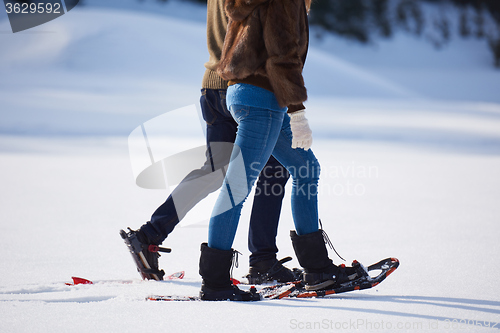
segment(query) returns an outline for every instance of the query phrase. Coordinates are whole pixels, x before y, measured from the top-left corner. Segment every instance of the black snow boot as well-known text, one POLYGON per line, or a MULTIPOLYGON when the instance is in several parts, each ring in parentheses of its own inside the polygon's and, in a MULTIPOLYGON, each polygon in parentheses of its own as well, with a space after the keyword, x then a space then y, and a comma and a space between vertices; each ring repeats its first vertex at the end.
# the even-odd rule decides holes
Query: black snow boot
POLYGON ((133 230, 129 228, 129 231, 120 230, 120 234, 128 248, 137 266, 137 269, 144 280, 162 280, 165 273, 164 271, 159 269, 158 260, 160 256, 159 252, 165 252, 169 253, 171 249, 163 248, 151 243, 145 234, 140 230, 133 230))
POLYGON ((304 269, 303 278, 306 290, 318 290, 332 288, 360 277, 357 269, 343 265, 339 266, 334 265, 328 255, 328 251, 326 247, 323 229, 316 232, 300 236, 293 230, 290 234, 295 253, 300 264, 304 269))
POLYGON ((282 265, 285 263, 293 259, 291 257, 287 257, 280 260, 275 259, 265 260, 260 261, 250 266, 249 270, 249 274, 245 276, 248 280, 248 284, 264 284, 262 283, 277 281, 275 282, 283 283, 297 281, 302 279, 302 270, 295 268, 292 270, 282 265))
POLYGON ((233 259, 238 253, 232 249, 227 251, 210 248, 206 242, 201 245, 201 253, 199 267, 199 272, 203 279, 200 294, 201 299, 205 300, 218 301, 230 300, 233 301, 255 301, 260 300, 260 295, 256 293, 255 287, 248 291, 240 290, 238 287, 232 284, 230 273, 233 263, 233 259))

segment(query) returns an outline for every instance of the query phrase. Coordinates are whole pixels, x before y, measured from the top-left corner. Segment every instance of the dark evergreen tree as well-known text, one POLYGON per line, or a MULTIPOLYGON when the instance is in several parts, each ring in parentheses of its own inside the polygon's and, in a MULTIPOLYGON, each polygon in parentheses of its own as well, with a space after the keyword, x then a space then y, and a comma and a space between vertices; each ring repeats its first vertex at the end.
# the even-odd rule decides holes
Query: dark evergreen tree
POLYGON ((336 1, 326 0, 316 0, 313 5, 310 16, 310 20, 311 24, 319 25, 327 30, 343 36, 363 42, 367 42, 369 39, 369 33, 367 25, 367 17, 368 9, 364 0, 340 0, 336 1))

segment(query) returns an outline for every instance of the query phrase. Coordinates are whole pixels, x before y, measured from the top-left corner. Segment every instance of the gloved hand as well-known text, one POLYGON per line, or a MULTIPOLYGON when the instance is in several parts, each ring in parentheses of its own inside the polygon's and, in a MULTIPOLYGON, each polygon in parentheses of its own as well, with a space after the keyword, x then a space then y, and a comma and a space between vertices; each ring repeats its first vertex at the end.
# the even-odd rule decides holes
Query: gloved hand
POLYGON ((307 150, 311 147, 313 139, 312 138, 312 132, 309 126, 307 118, 305 116, 305 110, 300 110, 289 114, 291 119, 290 120, 290 124, 293 137, 292 142, 292 148, 302 148, 307 150))

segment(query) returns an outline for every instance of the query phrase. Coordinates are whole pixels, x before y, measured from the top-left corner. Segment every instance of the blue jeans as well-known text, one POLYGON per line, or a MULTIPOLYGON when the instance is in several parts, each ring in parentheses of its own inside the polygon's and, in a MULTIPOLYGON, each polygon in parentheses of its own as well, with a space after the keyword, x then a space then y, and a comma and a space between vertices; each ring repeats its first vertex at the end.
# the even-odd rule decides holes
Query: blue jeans
POLYGON ((272 155, 262 171, 257 182, 249 224, 248 245, 250 252, 250 267, 259 261, 275 259, 278 249, 276 245, 276 240, 283 198, 285 194, 285 186, 290 176, 285 167, 278 162, 272 155))
MULTIPOLYGON (((228 164, 230 151, 226 152, 212 143, 219 142, 228 142, 233 143, 236 137, 237 125, 226 106, 226 90, 203 89, 200 101, 202 112, 207 128, 207 145, 209 149, 207 155, 207 160, 201 168, 190 172, 163 204, 154 212, 149 223, 143 225, 141 229, 153 243, 160 244, 168 236, 183 217, 181 212, 187 212, 198 202, 209 194, 220 188, 223 180, 222 175, 219 181, 213 178, 213 183, 202 187, 191 189, 188 180, 198 179, 211 173, 216 169, 228 164), (173 202, 179 191, 190 191, 194 199, 189 202, 173 202)), ((271 156, 259 180, 251 216, 248 244, 251 252, 250 265, 259 261, 276 258, 277 248, 275 243, 285 185, 289 177, 288 171, 271 156)))
POLYGON ((232 247, 243 205, 255 182, 270 156, 274 156, 288 171, 293 179, 291 198, 292 202, 292 213, 296 230, 300 236, 318 231, 317 191, 320 169, 319 163, 311 150, 297 149, 291 148, 292 136, 290 125, 290 118, 287 114, 286 109, 276 108, 277 103, 270 99, 269 91, 251 86, 251 90, 245 89, 245 85, 236 85, 228 88, 228 98, 249 100, 259 104, 258 107, 246 105, 230 104, 229 108, 238 125, 238 130, 231 160, 225 179, 210 220, 208 242, 209 247, 227 251, 232 247), (238 98, 238 94, 247 94, 251 95, 238 98), (261 107, 267 104, 269 108, 261 107))

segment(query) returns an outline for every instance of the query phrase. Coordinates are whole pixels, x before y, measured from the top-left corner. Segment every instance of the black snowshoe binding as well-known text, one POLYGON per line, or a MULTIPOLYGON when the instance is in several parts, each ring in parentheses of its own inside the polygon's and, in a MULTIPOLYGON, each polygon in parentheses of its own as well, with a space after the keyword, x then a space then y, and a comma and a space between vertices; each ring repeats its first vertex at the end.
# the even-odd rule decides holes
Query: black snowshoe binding
POLYGON ((298 281, 302 279, 302 269, 294 268, 291 270, 284 266, 283 264, 292 260, 292 257, 286 257, 280 260, 267 260, 258 262, 254 265, 250 266, 249 273, 244 277, 248 279, 248 284, 254 284, 258 285, 263 284, 269 282, 275 282, 282 283, 289 282, 298 281))
MULTIPOLYGON (((304 267, 303 280, 306 290, 311 291, 335 288, 359 279, 364 279, 368 277, 368 272, 359 262, 354 261, 352 267, 347 267, 343 264, 338 266, 329 258, 326 244, 329 244, 331 248, 335 250, 330 240, 325 232, 321 228, 317 231, 306 235, 300 236, 294 231, 290 233, 293 246, 298 260, 302 267, 304 267)), ((343 258, 339 255, 342 260, 343 258)))
POLYGON ((120 230, 120 235, 127 246, 136 264, 139 273, 144 280, 153 280, 162 281, 165 274, 164 270, 159 270, 158 259, 160 256, 159 252, 171 253, 171 249, 159 247, 159 246, 149 243, 146 236, 139 230, 135 231, 129 228, 129 231, 120 230))
POLYGON ((338 287, 355 280, 367 279, 369 276, 368 270, 360 263, 356 260, 352 261, 352 266, 348 267, 343 264, 338 267, 339 269, 336 281, 335 287, 338 287))
POLYGON ((314 273, 303 273, 303 280, 305 284, 305 289, 310 291, 315 290, 320 290, 324 289, 337 288, 354 281, 361 281, 369 277, 367 270, 362 264, 355 260, 352 264, 352 266, 347 266, 343 264, 339 266, 332 265, 328 272, 314 273))

